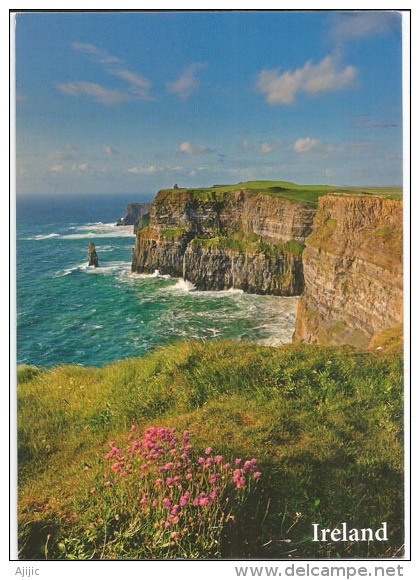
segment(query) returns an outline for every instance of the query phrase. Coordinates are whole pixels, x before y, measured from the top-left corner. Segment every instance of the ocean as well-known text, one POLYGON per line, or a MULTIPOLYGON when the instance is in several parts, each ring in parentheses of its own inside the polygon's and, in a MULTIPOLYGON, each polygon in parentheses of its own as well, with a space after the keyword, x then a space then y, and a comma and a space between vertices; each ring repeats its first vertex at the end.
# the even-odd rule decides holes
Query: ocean
POLYGON ((215 292, 196 291, 188 281, 158 274, 144 275, 131 273, 131 257, 135 239, 132 226, 116 227, 115 222, 125 214, 127 202, 148 201, 129 196, 17 196, 17 255, 16 259, 17 291, 17 363, 47 367, 70 363, 88 366, 102 366, 117 360, 141 356, 158 346, 184 339, 212 339, 223 338, 253 341, 267 345, 280 345, 291 341, 296 317, 298 298, 250 295, 238 290, 215 292), (95 243, 100 265, 97 269, 88 266, 87 257, 90 240, 95 243))

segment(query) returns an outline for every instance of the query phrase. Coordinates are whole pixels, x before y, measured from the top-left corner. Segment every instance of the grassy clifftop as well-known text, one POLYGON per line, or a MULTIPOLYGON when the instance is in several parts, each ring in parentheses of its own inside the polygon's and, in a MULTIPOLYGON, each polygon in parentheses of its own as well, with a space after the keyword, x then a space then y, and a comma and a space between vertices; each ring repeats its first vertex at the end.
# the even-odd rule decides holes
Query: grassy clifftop
MULTIPOLYGON (((318 347, 296 344, 279 348, 259 347, 254 344, 212 341, 179 343, 159 349, 145 358, 119 362, 100 369, 64 366, 44 371, 30 367, 19 368, 18 400, 19 422, 19 541, 21 558, 125 558, 160 557, 164 548, 169 558, 174 543, 156 540, 156 552, 144 552, 139 519, 141 495, 115 507, 104 485, 104 473, 109 467, 104 458, 111 440, 124 440, 133 423, 141 430, 156 426, 189 430, 196 449, 201 453, 209 446, 229 460, 256 457, 262 474, 257 492, 244 503, 218 545, 208 545, 208 556, 271 558, 401 556, 403 543, 402 356, 398 349, 362 351, 346 347, 318 347), (389 542, 313 543, 311 523, 331 528, 345 521, 352 527, 374 527, 388 521, 389 542)), ((192 536, 189 551, 184 557, 197 557, 192 536)))
POLYGON ((260 194, 272 196, 303 204, 313 208, 317 207, 319 197, 331 193, 342 193, 372 195, 378 195, 388 197, 394 199, 402 199, 402 188, 365 188, 349 187, 343 188, 326 185, 299 185, 291 182, 277 181, 249 181, 231 185, 216 185, 210 188, 199 188, 163 190, 169 196, 173 195, 177 197, 183 194, 194 195, 202 201, 223 201, 227 195, 240 189, 246 189, 260 194))

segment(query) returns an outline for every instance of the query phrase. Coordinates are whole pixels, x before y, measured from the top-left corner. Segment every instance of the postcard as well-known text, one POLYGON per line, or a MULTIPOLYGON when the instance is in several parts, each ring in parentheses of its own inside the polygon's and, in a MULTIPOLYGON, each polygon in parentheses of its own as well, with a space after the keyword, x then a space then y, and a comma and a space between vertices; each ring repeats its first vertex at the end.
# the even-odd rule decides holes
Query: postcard
POLYGON ((410 198, 404 143, 408 133, 402 106, 407 100, 402 65, 409 11, 377 10, 25 11, 15 14, 16 139, 17 524, 10 548, 18 577, 35 575, 45 561, 235 562, 234 576, 318 576, 332 562, 346 560, 345 577, 369 575, 373 561, 376 575, 401 575, 402 564, 410 558, 408 472, 407 463, 409 383, 405 370, 409 321, 407 308, 407 214, 410 198), (272 562, 264 570, 255 561, 272 562))

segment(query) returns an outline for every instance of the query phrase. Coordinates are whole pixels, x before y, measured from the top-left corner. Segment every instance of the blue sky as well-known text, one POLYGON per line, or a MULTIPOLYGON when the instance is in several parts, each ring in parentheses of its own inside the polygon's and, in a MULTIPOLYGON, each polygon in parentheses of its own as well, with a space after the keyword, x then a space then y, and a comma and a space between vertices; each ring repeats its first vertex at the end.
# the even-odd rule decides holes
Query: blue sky
POLYGON ((16 88, 17 194, 132 193, 150 197, 162 188, 178 186, 196 187, 258 179, 283 180, 304 184, 395 186, 402 185, 402 121, 401 16, 393 12, 323 12, 26 13, 16 16, 16 88))

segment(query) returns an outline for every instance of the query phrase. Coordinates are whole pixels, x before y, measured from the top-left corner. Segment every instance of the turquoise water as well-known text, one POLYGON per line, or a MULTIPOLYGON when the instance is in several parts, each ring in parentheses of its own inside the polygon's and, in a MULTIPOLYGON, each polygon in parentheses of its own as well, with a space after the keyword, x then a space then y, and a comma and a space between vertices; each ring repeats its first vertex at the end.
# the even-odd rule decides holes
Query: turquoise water
POLYGON ((264 344, 277 345, 292 341, 298 298, 248 295, 236 290, 221 292, 198 292, 186 281, 156 274, 149 276, 130 273, 131 255, 135 239, 131 227, 115 227, 115 221, 124 214, 127 202, 138 201, 131 196, 44 197, 21 197, 17 202, 17 363, 50 366, 66 363, 100 366, 113 361, 142 355, 155 347, 181 339, 206 339, 225 338, 254 341, 264 344), (89 241, 95 242, 101 268, 96 269, 86 266, 89 241))

